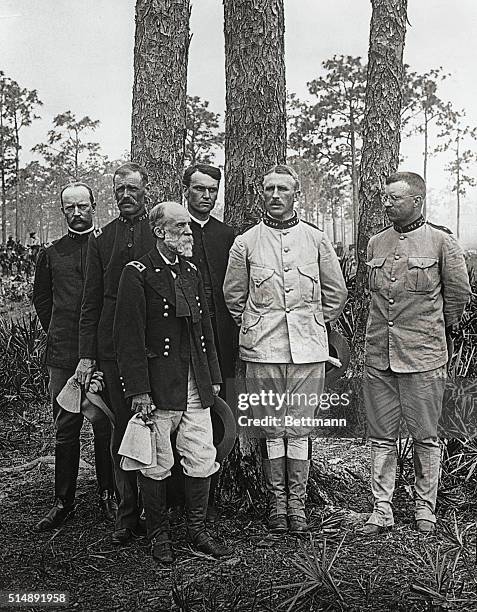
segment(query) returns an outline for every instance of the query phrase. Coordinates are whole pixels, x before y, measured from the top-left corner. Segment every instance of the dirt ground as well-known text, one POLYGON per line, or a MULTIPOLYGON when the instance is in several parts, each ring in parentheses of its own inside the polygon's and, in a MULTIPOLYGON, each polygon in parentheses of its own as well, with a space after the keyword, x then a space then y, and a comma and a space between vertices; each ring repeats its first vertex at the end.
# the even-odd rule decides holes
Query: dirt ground
MULTIPOLYGON (((83 447, 75 517, 61 529, 50 533, 37 533, 31 528, 48 510, 52 502, 54 437, 50 420, 49 406, 33 406, 27 413, 2 419, 0 426, 0 454, 1 558, 0 589, 43 592, 68 591, 70 599, 68 606, 59 609, 89 611, 215 611, 254 612, 288 610, 477 610, 476 547, 475 525, 469 529, 454 570, 455 550, 443 558, 443 552, 453 544, 445 532, 446 517, 441 512, 438 535, 422 538, 413 530, 412 501, 406 489, 406 482, 410 477, 408 465, 396 493, 396 527, 392 533, 366 539, 355 531, 371 508, 367 483, 368 473, 367 447, 358 440, 316 440, 314 447, 314 469, 308 508, 312 530, 307 538, 268 536, 260 509, 254 512, 242 510, 237 500, 225 499, 221 505, 222 519, 216 529, 217 534, 236 550, 234 556, 226 561, 217 561, 195 552, 185 543, 183 518, 176 515, 173 530, 173 543, 176 560, 171 568, 160 567, 151 560, 145 540, 137 539, 130 545, 117 548, 110 543, 111 526, 102 520, 97 503, 94 469, 92 465, 92 433, 88 424, 83 428, 82 441, 83 447), (305 596, 292 600, 301 588, 310 589, 305 596)), ((458 517, 460 529, 472 522, 469 514, 458 517)))

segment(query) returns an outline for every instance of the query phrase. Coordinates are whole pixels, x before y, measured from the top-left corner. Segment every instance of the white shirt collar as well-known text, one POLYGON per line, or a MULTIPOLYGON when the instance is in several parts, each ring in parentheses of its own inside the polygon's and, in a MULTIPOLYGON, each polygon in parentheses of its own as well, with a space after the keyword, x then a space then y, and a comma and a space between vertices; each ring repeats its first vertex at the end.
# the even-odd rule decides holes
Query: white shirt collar
POLYGON ((74 233, 72 234, 83 235, 91 232, 94 230, 94 226, 92 225, 91 227, 85 230, 81 231, 77 231, 68 226, 68 231, 74 233))
POLYGON ((206 224, 207 224, 210 219, 210 215, 206 220, 200 220, 195 217, 189 212, 191 219, 201 226, 202 229, 206 224))
POLYGON ((157 249, 160 255, 163 259, 167 265, 171 265, 175 264, 179 262, 177 255, 176 256, 174 261, 170 261, 162 252, 157 249))

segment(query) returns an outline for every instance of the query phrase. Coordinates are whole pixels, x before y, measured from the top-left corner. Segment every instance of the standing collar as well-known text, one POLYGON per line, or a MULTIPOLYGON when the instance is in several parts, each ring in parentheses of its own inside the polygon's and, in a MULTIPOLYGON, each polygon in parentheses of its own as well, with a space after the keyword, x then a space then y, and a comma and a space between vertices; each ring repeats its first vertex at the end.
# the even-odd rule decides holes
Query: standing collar
POLYGON ((210 214, 209 217, 204 221, 205 220, 200 220, 195 217, 189 212, 189 214, 192 220, 196 223, 200 225, 202 229, 207 223, 208 223, 210 219, 210 214))
POLYGON ((266 226, 277 229, 287 229, 292 227, 298 224, 299 220, 295 210, 291 218, 284 221, 279 220, 274 218, 267 213, 263 217, 263 222, 266 226))
POLYGON ((407 225, 404 226, 400 226, 396 224, 393 224, 394 230, 400 233, 406 233, 414 230, 424 225, 425 221, 424 217, 421 214, 421 216, 411 223, 407 225))
POLYGON ((134 224, 147 218, 149 213, 145 212, 143 214, 138 217, 134 218, 131 222, 131 219, 120 214, 118 218, 121 222, 130 224, 134 224))
POLYGON ((68 228, 67 235, 71 238, 77 240, 75 239, 80 239, 84 237, 86 237, 94 230, 94 226, 92 225, 91 227, 86 230, 79 232, 74 230, 68 226, 68 228))

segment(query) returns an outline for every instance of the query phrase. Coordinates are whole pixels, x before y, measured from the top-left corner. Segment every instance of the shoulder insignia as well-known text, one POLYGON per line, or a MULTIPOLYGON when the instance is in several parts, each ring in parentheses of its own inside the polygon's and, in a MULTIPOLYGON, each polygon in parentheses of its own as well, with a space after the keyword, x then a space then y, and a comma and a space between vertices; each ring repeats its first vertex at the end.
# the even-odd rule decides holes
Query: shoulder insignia
POLYGON ((318 227, 318 226, 308 221, 306 221, 302 219, 300 219, 300 222, 305 223, 305 224, 310 226, 314 228, 319 230, 319 231, 323 232, 323 229, 318 227))
POLYGON ((188 261, 188 263, 193 269, 197 271, 197 268, 195 264, 190 261, 188 261))
POLYGON ((132 266, 136 268, 139 272, 143 272, 146 268, 146 266, 140 262, 138 261, 132 261, 125 264, 128 266, 132 266))
POLYGON ((52 245, 53 247, 54 242, 49 242, 45 244, 44 247, 45 250, 51 247, 52 245))
POLYGON ((102 229, 100 228, 96 228, 93 230, 93 234, 95 238, 96 238, 102 234, 102 229))
POLYGON ((388 225, 390 226, 387 226, 377 232, 373 235, 377 235, 393 227, 393 225, 388 225))
POLYGON ((453 232, 448 228, 444 226, 438 225, 435 224, 429 221, 425 222, 432 227, 439 230, 443 231, 449 234, 453 234, 453 232))

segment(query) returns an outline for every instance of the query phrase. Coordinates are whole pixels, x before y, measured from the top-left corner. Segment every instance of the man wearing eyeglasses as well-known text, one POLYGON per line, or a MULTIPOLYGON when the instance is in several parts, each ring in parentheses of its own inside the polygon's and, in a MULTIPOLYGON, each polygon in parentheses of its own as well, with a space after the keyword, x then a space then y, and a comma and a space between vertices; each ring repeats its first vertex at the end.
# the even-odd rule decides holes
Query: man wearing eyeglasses
MULTIPOLYGON (((78 333, 81 301, 85 278, 87 243, 93 228, 93 217, 96 206, 91 188, 85 183, 75 182, 65 186, 60 193, 61 209, 67 223, 68 231, 64 236, 40 251, 36 268, 33 293, 33 303, 43 329, 47 334, 46 362, 49 374, 49 389, 52 403, 55 428, 55 503, 47 515, 37 524, 36 529, 42 531, 57 528, 73 513, 80 454, 80 434, 84 415, 66 411, 58 405, 56 398, 70 377, 74 375, 78 357, 78 333)), ((114 522, 116 506, 113 493, 114 485, 110 452, 110 423, 105 416, 93 423, 95 459, 101 509, 106 519, 114 522)))
POLYGON ((387 177, 383 204, 392 225, 370 238, 367 255, 368 280, 371 299, 366 336, 364 390, 369 438, 371 443, 371 484, 375 508, 361 532, 371 536, 393 526, 392 502, 397 462, 396 441, 400 433, 400 421, 403 416, 412 439, 415 476, 415 517, 417 530, 425 535, 435 530, 435 510, 440 462, 440 452, 437 430, 446 380, 446 365, 448 358, 446 334, 458 325, 470 293, 469 281, 462 250, 449 229, 427 222, 421 214, 426 194, 426 183, 417 173, 399 172, 387 177))

